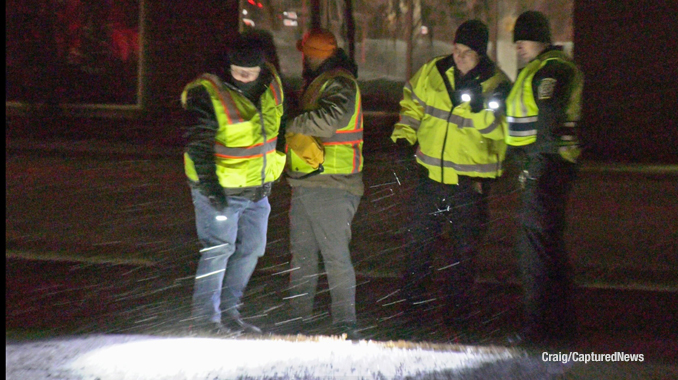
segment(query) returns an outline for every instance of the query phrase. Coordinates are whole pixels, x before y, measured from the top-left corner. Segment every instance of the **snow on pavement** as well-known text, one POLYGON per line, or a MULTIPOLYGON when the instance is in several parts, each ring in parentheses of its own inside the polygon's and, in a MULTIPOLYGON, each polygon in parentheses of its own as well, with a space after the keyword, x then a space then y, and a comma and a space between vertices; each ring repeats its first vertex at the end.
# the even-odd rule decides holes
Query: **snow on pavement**
MULTIPOLYGON (((66 380, 118 380, 141 379, 158 380, 201 379, 362 379, 443 378, 496 378, 485 370, 478 374, 472 372, 490 364, 527 359, 520 351, 498 347, 485 347, 442 345, 417 345, 405 342, 380 342, 366 341, 354 342, 331 337, 320 337, 298 341, 294 339, 223 339, 134 335, 96 335, 87 337, 76 337, 6 344, 6 378, 13 380, 61 379, 66 380)), ((545 374, 553 372, 542 365, 522 366, 523 371, 545 374)), ((512 366, 503 366, 502 373, 512 366)), ((496 372, 501 368, 496 366, 492 371, 496 372)))

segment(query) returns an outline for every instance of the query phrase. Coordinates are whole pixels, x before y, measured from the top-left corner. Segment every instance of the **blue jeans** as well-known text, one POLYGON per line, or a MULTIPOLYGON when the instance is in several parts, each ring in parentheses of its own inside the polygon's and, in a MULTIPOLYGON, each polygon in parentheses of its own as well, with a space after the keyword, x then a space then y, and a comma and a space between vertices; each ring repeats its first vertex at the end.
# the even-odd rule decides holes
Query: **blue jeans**
POLYGON ((245 289, 259 259, 265 252, 267 230, 270 207, 267 197, 255 202, 243 197, 228 196, 228 206, 220 214, 213 208, 208 199, 196 189, 191 189, 196 216, 196 224, 198 237, 204 248, 200 251, 201 257, 197 268, 192 305, 192 317, 197 322, 220 322, 222 311, 232 316, 237 316, 239 304, 245 289), (219 215, 226 216, 227 220, 216 220, 219 215))

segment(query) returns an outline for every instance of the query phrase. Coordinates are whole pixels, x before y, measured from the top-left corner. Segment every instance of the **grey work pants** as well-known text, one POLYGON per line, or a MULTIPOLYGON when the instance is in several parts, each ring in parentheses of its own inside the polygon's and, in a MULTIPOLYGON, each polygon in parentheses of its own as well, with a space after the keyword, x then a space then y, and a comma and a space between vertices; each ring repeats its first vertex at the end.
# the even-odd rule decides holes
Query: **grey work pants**
POLYGON ((333 323, 356 323, 355 300, 355 274, 350 255, 349 246, 351 238, 351 223, 356 212, 361 198, 342 189, 293 187, 290 211, 290 247, 292 256, 291 263, 290 286, 292 312, 298 317, 307 318, 312 316, 319 272, 319 252, 322 256, 332 300, 331 311, 333 323))

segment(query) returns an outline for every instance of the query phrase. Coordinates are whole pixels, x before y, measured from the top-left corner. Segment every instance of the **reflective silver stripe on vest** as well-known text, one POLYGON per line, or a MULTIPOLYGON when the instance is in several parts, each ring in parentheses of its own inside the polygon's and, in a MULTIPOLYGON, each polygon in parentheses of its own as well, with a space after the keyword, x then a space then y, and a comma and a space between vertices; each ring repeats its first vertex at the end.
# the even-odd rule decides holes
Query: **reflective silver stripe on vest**
POLYGON ((401 124, 406 125, 415 130, 415 131, 418 130, 421 124, 421 120, 416 119, 412 117, 403 115, 400 115, 400 119, 398 123, 401 124))
POLYGON ((509 136, 520 137, 524 137, 536 135, 537 131, 536 127, 538 118, 537 116, 525 117, 513 117, 507 116, 509 136))
POLYGON ((537 116, 527 117, 516 117, 506 116, 507 122, 516 124, 537 122, 538 118, 537 116))
POLYGON ((412 97, 420 103, 424 108, 424 113, 433 117, 447 122, 449 117, 449 122, 455 124, 460 128, 475 128, 474 124, 472 119, 468 119, 454 114, 450 115, 450 110, 445 110, 434 107, 427 104, 412 92, 412 97))
POLYGON ((353 147, 353 162, 352 169, 351 173, 358 173, 359 171, 360 166, 361 162, 361 151, 359 148, 359 144, 354 142, 353 147))
POLYGON ((264 144, 259 144, 249 147, 242 148, 242 147, 235 148, 233 147, 227 147, 221 144, 217 143, 215 145, 215 153, 220 156, 230 157, 235 158, 249 158, 258 156, 262 156, 270 151, 275 150, 277 137, 268 141, 264 144))
POLYGON ((221 103, 223 107, 230 124, 234 124, 239 123, 245 121, 238 110, 234 100, 231 93, 222 84, 219 78, 211 74, 205 74, 200 78, 209 81, 216 90, 219 97, 221 103))
MULTIPOLYGON (((493 173, 497 171, 498 163, 478 164, 457 164, 450 161, 442 161, 442 166, 446 168, 451 168, 459 172, 493 173)), ((441 159, 429 156, 424 154, 418 148, 416 155, 421 161, 428 165, 439 167, 441 166, 441 159)))
POLYGON ((271 83, 269 87, 273 94, 276 104, 276 105, 280 105, 281 103, 281 97, 283 93, 281 88, 277 80, 274 78, 271 82, 271 83))
POLYGON ((339 143, 354 142, 359 141, 363 139, 363 130, 362 129, 358 130, 338 131, 331 137, 327 138, 321 138, 320 140, 324 143, 339 143))
POLYGON ((518 131, 511 129, 509 131, 509 136, 520 137, 522 137, 533 136, 537 134, 537 130, 536 129, 532 129, 524 131, 518 131))

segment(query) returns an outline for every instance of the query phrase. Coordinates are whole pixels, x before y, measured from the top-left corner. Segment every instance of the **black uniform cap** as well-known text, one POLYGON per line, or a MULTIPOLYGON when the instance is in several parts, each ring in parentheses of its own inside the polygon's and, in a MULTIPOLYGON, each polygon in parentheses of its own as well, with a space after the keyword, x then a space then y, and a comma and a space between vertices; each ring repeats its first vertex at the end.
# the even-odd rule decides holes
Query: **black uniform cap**
POLYGON ((485 56, 487 53, 487 48, 489 36, 489 32, 487 26, 479 20, 470 20, 461 24, 456 31, 455 36, 454 43, 459 43, 467 46, 476 52, 481 56, 485 56))
POLYGON ((228 51, 228 57, 230 64, 242 67, 255 67, 263 65, 265 58, 264 49, 259 38, 249 34, 240 35, 228 51))
POLYGON ((514 28, 514 34, 513 41, 533 41, 551 44, 551 35, 549 21, 543 13, 536 11, 526 11, 520 15, 516 21, 514 28))

